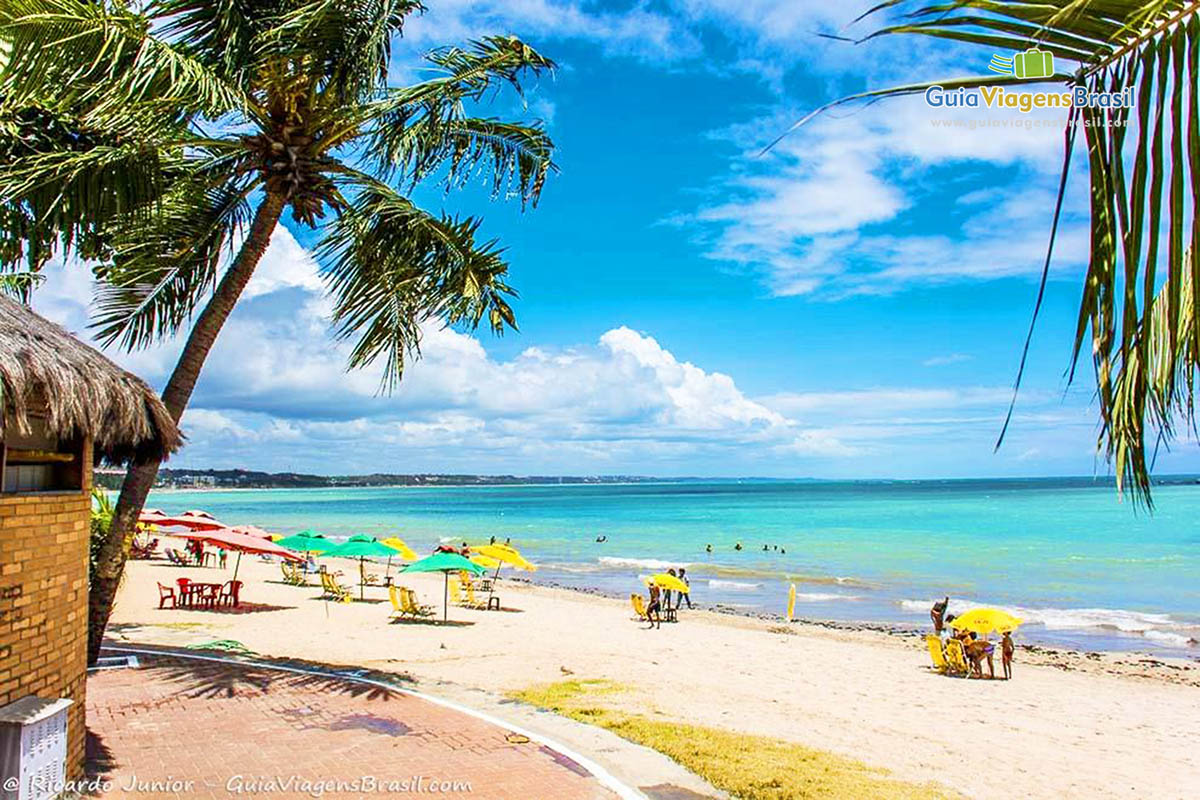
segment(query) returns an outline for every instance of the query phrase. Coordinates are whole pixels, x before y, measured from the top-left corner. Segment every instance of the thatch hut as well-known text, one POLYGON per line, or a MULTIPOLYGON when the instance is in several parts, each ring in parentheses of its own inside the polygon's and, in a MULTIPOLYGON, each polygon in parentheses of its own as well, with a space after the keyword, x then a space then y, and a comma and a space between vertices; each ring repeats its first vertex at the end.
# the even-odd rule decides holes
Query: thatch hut
POLYGON ((84 753, 84 698, 86 671, 90 492, 95 461, 117 464, 163 458, 180 446, 181 436, 165 407, 150 387, 56 325, 9 298, 0 296, 0 665, 0 709, 25 697, 70 698, 67 726, 67 777, 81 775, 84 753))

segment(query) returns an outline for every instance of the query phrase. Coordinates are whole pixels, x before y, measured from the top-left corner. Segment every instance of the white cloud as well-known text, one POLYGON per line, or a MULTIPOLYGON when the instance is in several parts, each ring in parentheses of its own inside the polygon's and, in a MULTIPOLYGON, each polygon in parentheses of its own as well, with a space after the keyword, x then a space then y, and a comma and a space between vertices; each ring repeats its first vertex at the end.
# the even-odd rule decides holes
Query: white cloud
MULTIPOLYGON (((396 394, 379 396, 380 368, 346 372, 347 344, 331 341, 315 261, 280 227, 254 279, 257 284, 232 314, 210 356, 182 425, 190 440, 187 456, 257 464, 308 444, 325 453, 355 451, 370 443, 367 454, 353 457, 366 469, 397 468, 393 453, 428 454, 451 448, 489 460, 578 458, 587 460, 586 471, 665 460, 671 462, 762 447, 791 463, 814 456, 847 456, 858 452, 827 432, 802 426, 778 411, 745 396, 732 377, 680 360, 651 336, 618 325, 602 334, 594 344, 572 348, 530 347, 508 360, 493 359, 475 336, 434 326, 423 331, 421 360, 410 366, 396 394)), ((49 269, 50 280, 38 294, 39 309, 62 322, 86 320, 86 270, 75 266, 49 269)), ((173 340, 137 354, 110 353, 159 386, 166 380, 181 344, 173 340)))
POLYGON ((922 361, 922 366, 931 367, 946 366, 971 361, 973 356, 962 353, 953 353, 945 355, 937 356, 928 358, 922 361))
POLYGON ((596 9, 593 4, 547 0, 445 0, 432 5, 424 15, 411 17, 406 24, 405 39, 420 49, 449 44, 459 44, 488 35, 514 34, 530 41, 542 38, 587 40, 593 42, 609 55, 626 55, 653 61, 668 61, 699 55, 700 44, 693 32, 676 17, 652 10, 640 3, 625 11, 608 11, 596 9))
MULTIPOLYGON (((832 298, 865 293, 890 293, 915 285, 1038 275, 1044 259, 1061 150, 1061 115, 1048 112, 1026 117, 1015 112, 972 109, 931 109, 920 97, 884 101, 849 115, 821 117, 782 140, 765 156, 758 155, 762 145, 802 113, 780 110, 750 123, 731 126, 714 137, 734 143, 744 153, 729 175, 710 188, 716 199, 675 222, 692 226, 709 257, 755 269, 776 296, 815 294, 832 298), (986 193, 974 188, 955 198, 953 172, 962 168, 1006 170, 1004 181, 986 193), (967 121, 977 118, 1005 123, 1004 127, 957 128, 930 124, 936 119, 967 121)), ((1087 250, 1087 230, 1080 192, 1072 193, 1056 247, 1056 270, 1065 270, 1081 263, 1087 250)))

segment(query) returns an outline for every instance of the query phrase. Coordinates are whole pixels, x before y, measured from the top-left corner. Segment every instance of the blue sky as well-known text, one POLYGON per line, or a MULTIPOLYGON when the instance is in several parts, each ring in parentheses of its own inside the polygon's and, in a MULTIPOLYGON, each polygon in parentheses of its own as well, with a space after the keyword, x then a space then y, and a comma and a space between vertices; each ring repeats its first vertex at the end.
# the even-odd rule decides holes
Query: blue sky
MULTIPOLYGON (((432 0, 396 48, 393 72, 400 80, 415 75, 423 50, 492 33, 516 33, 559 62, 560 70, 531 89, 526 108, 501 96, 493 112, 543 118, 557 143, 560 173, 551 180, 537 209, 523 212, 476 189, 449 195, 425 188, 416 197, 426 208, 484 215, 484 230, 508 247, 521 332, 501 339, 462 331, 427 329, 421 362, 392 397, 376 397, 377 372, 344 373, 345 349, 329 341, 311 231, 282 227, 208 364, 184 423, 190 442, 175 465, 346 473, 386 471, 899 477, 1083 474, 1106 470, 1095 454, 1095 418, 1086 363, 1074 387, 1065 382, 1085 251, 1085 187, 1073 181, 1057 258, 1010 439, 993 454, 1040 273, 1061 149, 1061 116, 997 112, 931 109, 918 96, 831 115, 793 134, 763 157, 760 148, 821 102, 870 86, 983 73, 991 54, 928 41, 880 41, 857 46, 816 36, 840 30, 866 5, 764 0, 691 0, 630 4, 528 0, 506 3, 432 0), (1005 127, 965 128, 972 120, 1000 121, 1005 127)), ((90 288, 86 269, 55 267, 34 306, 85 336, 90 288)), ((166 379, 179 343, 167 342, 147 352, 111 355, 158 386, 166 379)), ((1195 471, 1194 446, 1185 442, 1159 460, 1160 471, 1195 471)))

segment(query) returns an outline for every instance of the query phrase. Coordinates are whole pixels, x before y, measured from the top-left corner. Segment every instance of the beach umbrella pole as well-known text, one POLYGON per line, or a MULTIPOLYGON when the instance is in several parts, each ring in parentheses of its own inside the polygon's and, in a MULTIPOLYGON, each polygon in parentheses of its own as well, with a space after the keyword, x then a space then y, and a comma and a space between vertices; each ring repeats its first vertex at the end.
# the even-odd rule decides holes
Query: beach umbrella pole
POLYGON ((233 579, 235 582, 237 579, 238 571, 240 567, 240 559, 242 554, 241 551, 238 551, 237 558, 235 564, 235 569, 233 579))

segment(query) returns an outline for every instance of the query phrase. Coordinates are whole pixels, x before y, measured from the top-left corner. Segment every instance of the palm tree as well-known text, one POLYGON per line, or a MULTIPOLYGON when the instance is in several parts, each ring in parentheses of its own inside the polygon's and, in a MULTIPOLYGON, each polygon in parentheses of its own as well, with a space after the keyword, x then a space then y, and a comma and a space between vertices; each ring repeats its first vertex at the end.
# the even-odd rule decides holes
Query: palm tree
MULTIPOLYGON (((524 78, 552 71, 554 63, 514 37, 493 37, 427 54, 428 79, 398 87, 388 81, 391 46, 408 15, 423 9, 415 0, 155 0, 140 10, 120 0, 8 0, 0 6, 0 39, 12 44, 8 69, 0 75, 0 96, 10 109, 38 108, 71 119, 74 127, 97 138, 83 147, 44 147, 0 166, 0 194, 6 211, 23 211, 60 243, 93 234, 90 256, 100 255, 96 326, 103 341, 135 349, 187 328, 185 346, 162 394, 176 421, 183 415, 210 349, 265 251, 282 213, 322 233, 316 252, 334 307, 332 325, 336 338, 353 340, 350 367, 384 361, 384 389, 391 389, 418 348, 420 325, 433 320, 474 328, 484 321, 497 334, 515 325, 504 259, 495 241, 478 241, 478 220, 427 213, 405 196, 421 181, 437 181, 450 191, 482 172, 494 193, 535 204, 552 165, 552 143, 539 123, 523 124, 471 115, 472 106, 504 86, 520 92, 524 78)), ((99 550, 90 598, 89 658, 95 660, 140 510, 157 476, 158 464, 128 470, 108 535, 99 550)))
MULTIPOLYGON (((1134 90, 1135 108, 1072 107, 1067 113, 1059 190, 1034 318, 1040 309, 1077 133, 1083 128, 1090 179, 1091 245, 1069 375, 1071 379, 1089 337, 1101 420, 1099 446, 1114 465, 1118 488, 1149 504, 1151 491, 1149 453, 1170 442, 1180 417, 1194 430, 1193 380, 1200 365, 1200 297, 1194 290, 1200 276, 1200 102, 1197 97, 1197 77, 1200 72, 1200 1, 1188 0, 950 0, 913 8, 897 23, 878 29, 860 41, 886 35, 919 34, 978 45, 992 51, 1041 49, 1074 69, 1037 80, 992 76, 937 81, 864 92, 827 104, 794 124, 793 130, 829 108, 854 101, 920 93, 935 85, 951 90, 992 85, 1057 84, 1083 88, 1089 93, 1134 90)), ((906 0, 887 0, 862 16, 889 13, 909 4, 906 0)), ((1016 378, 1019 387, 1025 354, 1016 378)))

